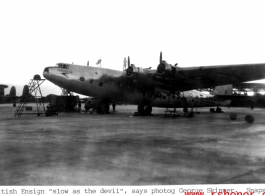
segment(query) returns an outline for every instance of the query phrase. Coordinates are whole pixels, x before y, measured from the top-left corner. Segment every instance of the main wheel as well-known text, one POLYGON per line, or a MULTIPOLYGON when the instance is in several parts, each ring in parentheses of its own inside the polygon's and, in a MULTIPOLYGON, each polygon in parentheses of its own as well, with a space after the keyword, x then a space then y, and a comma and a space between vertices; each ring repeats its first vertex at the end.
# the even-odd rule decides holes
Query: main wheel
POLYGON ((152 107, 150 103, 148 102, 140 102, 138 105, 138 111, 139 115, 143 116, 147 115, 151 115, 152 111, 152 107))
POLYGON ((97 113, 101 114, 105 114, 109 113, 109 104, 107 103, 103 103, 97 106, 97 113))
POLYGON ((105 114, 109 113, 109 106, 110 108, 109 104, 105 103, 101 105, 101 110, 103 114, 105 114))
POLYGON ((144 109, 145 111, 145 115, 151 115, 152 111, 152 107, 148 102, 147 106, 146 104, 144 109))

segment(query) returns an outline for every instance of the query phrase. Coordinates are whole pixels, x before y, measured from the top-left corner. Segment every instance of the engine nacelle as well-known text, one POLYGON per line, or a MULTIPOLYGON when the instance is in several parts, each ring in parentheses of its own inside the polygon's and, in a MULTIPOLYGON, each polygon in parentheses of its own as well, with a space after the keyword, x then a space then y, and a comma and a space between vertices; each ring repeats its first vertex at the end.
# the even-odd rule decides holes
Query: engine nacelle
POLYGON ((140 67, 137 67, 133 64, 131 64, 126 70, 126 75, 130 77, 131 76, 136 73, 136 74, 139 73, 145 73, 144 69, 140 67))
POLYGON ((157 73, 160 74, 169 74, 173 75, 175 74, 177 70, 175 69, 177 68, 169 64, 165 61, 163 61, 158 65, 157 69, 157 73))

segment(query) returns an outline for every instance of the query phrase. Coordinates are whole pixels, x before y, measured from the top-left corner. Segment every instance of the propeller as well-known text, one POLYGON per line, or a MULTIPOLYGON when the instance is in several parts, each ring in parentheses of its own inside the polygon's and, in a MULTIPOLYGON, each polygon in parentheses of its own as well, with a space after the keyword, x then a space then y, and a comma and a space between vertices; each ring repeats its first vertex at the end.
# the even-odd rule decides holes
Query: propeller
POLYGON ((129 69, 130 65, 130 57, 128 55, 128 59, 127 63, 129 64, 127 64, 129 69))
POLYGON ((165 61, 162 60, 162 52, 160 52, 160 62, 158 66, 157 67, 157 73, 162 74, 165 72, 170 72, 171 74, 175 74, 176 72, 176 68, 174 68, 178 65, 177 63, 173 66, 169 64, 165 61))
POLYGON ((130 76, 134 73, 138 72, 138 73, 142 70, 152 69, 151 68, 153 67, 145 68, 141 68, 137 67, 133 64, 130 64, 130 58, 128 55, 128 59, 127 63, 128 61, 128 66, 126 70, 124 71, 126 71, 126 75, 129 76, 130 76), (140 71, 139 70, 140 68, 140 71))
POLYGON ((161 61, 163 61, 162 58, 162 52, 160 52, 159 64, 157 68, 157 72, 159 73, 163 73, 165 70, 165 64, 161 61))
POLYGON ((127 60, 128 64, 128 68, 126 70, 126 74, 127 76, 131 76, 132 75, 134 70, 133 69, 133 68, 130 63, 130 58, 128 55, 128 62, 127 60))

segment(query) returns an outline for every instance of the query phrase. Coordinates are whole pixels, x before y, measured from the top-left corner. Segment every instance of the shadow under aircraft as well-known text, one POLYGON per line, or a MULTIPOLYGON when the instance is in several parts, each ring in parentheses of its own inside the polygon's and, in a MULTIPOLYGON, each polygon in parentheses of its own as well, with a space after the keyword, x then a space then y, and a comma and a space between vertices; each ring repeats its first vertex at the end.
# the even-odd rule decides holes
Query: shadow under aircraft
POLYGON ((58 63, 57 66, 50 67, 46 67, 43 72, 43 76, 48 80, 64 89, 88 96, 97 98, 101 101, 98 107, 98 112, 105 113, 109 112, 109 106, 111 102, 138 105, 138 115, 150 115, 152 111, 152 107, 159 107, 172 108, 192 106, 197 107, 218 105, 229 105, 231 101, 229 99, 233 97, 231 85, 244 82, 256 80, 265 78, 265 63, 253 64, 224 65, 212 66, 186 67, 180 67, 176 64, 172 65, 163 60, 161 51, 158 65, 156 69, 136 67, 134 64, 130 64, 130 59, 128 56, 128 65, 126 70, 120 71, 99 67, 83 66, 64 63, 58 63), (193 90, 205 90, 214 92, 213 95, 209 95, 202 97, 200 92, 193 90), (219 95, 223 98, 218 99, 219 95))

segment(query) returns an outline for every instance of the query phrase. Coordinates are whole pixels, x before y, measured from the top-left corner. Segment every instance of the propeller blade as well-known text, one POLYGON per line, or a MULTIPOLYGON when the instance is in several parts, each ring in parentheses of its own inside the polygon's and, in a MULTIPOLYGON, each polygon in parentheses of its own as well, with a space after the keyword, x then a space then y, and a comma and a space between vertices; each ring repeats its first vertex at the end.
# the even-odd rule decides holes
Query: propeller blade
POLYGON ((162 52, 160 52, 160 64, 162 61, 162 52))
POLYGON ((128 55, 128 62, 127 60, 128 65, 128 69, 130 65, 130 57, 128 55))

